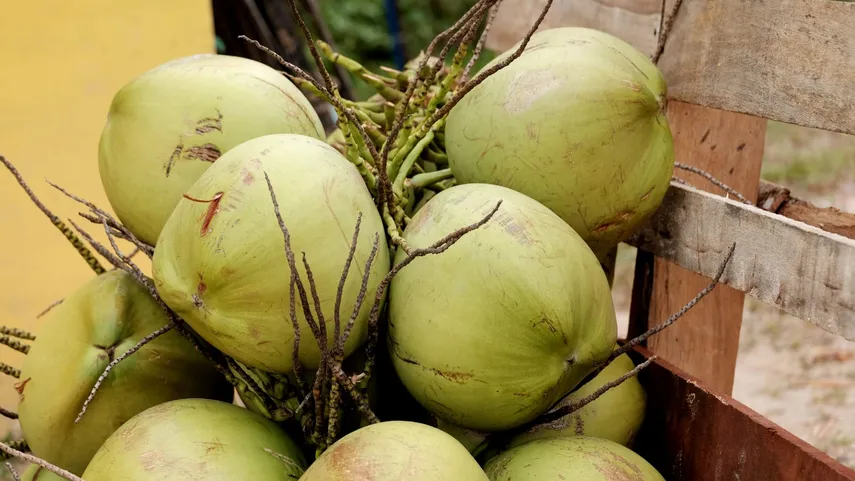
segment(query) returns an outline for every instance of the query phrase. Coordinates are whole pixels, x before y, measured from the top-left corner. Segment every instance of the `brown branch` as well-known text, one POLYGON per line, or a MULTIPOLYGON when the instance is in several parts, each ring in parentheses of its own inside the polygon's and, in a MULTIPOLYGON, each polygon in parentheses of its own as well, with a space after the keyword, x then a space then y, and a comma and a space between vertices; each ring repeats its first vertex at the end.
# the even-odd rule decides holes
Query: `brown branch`
MULTIPOLYGON (((29 446, 25 440, 20 440, 16 441, 10 441, 6 444, 13 449, 28 453, 31 451, 29 446)), ((12 458, 13 456, 3 451, 0 451, 0 461, 5 461, 12 458)))
POLYGON ((49 471, 61 477, 70 481, 84 481, 83 479, 65 470, 51 464, 37 457, 15 449, 5 443, 0 442, 0 451, 7 453, 14 457, 18 458, 33 464, 36 464, 49 471))
POLYGON ((77 424, 85 414, 89 405, 94 398, 101 385, 113 368, 125 359, 136 352, 150 342, 174 328, 175 324, 167 324, 148 335, 141 340, 134 346, 109 363, 97 380, 86 400, 84 402, 81 410, 73 423, 77 424))
POLYGON ((353 259, 355 255, 362 218, 362 212, 359 211, 349 252, 338 285, 334 311, 334 334, 333 339, 337 341, 341 333, 341 315, 340 311, 344 288, 353 259))
POLYGON ((305 37, 306 42, 315 61, 327 88, 330 92, 337 93, 335 85, 332 80, 322 58, 317 50, 313 37, 299 10, 295 0, 288 0, 293 17, 297 22, 305 37))
POLYGON ((299 358, 299 347, 301 339, 301 330, 296 315, 296 295, 295 288, 297 280, 296 273, 292 271, 289 287, 289 293, 290 307, 289 312, 294 332, 294 339, 292 355, 292 360, 294 372, 298 386, 301 395, 307 395, 311 398, 311 393, 309 390, 303 375, 303 368, 299 358))
POLYGON ((537 419, 533 424, 537 425, 550 423, 578 411, 597 399, 610 390, 618 386, 630 378, 635 376, 642 370, 650 365, 659 356, 653 355, 652 356, 628 372, 616 379, 605 384, 589 395, 584 398, 549 412, 537 419))
POLYGON ((62 220, 48 209, 40 200, 31 189, 15 166, 3 156, 0 154, 0 160, 15 178, 34 204, 43 212, 57 229, 59 229, 95 273, 99 275, 107 271, 104 268, 90 250, 86 248, 80 240, 65 224, 62 220))
POLYGON ((451 100, 433 114, 429 120, 422 127, 424 134, 440 119, 446 117, 451 110, 472 90, 486 80, 490 76, 503 69, 522 55, 529 42, 534 34, 540 26, 549 10, 554 0, 547 0, 546 4, 539 17, 529 30, 517 49, 513 54, 501 62, 486 70, 481 72, 472 80, 466 84, 457 92, 452 96, 451 100))
POLYGON ((55 301, 50 305, 45 308, 45 309, 36 315, 37 320, 38 319, 42 317, 52 310, 52 309, 56 307, 64 302, 64 299, 60 299, 56 301, 55 301))
POLYGON ((736 198, 741 202, 748 205, 754 205, 754 203, 748 200, 741 194, 737 191, 716 178, 711 174, 697 167, 692 166, 679 162, 674 162, 675 167, 694 173, 703 177, 710 182, 736 198))
POLYGON ((461 77, 461 83, 465 84, 468 80, 472 69, 480 57, 487 40, 489 33, 497 15, 499 9, 503 0, 499 0, 491 7, 487 21, 472 56, 467 64, 461 77))
POLYGON ((0 362, 0 373, 4 374, 17 379, 20 378, 21 372, 20 370, 10 365, 0 362))
POLYGON ((30 349, 30 345, 19 342, 19 341, 8 336, 0 336, 0 344, 4 345, 24 354, 28 353, 30 349))
MULTIPOLYGON (((653 63, 657 64, 663 53, 671 30, 677 15, 684 0, 677 0, 671 11, 667 19, 660 23, 661 26, 658 38, 657 47, 652 57, 653 63)), ((665 4, 667 0, 663 0, 663 11, 664 13, 665 4)))
POLYGON ((363 304, 367 290, 368 282, 370 278, 371 266, 379 249, 379 234, 375 233, 372 249, 365 264, 362 281, 351 316, 346 326, 343 334, 340 338, 336 338, 337 342, 335 349, 335 357, 338 362, 342 360, 344 349, 344 345, 349 337, 363 304))
POLYGON ((360 412, 367 421, 372 424, 376 424, 381 421, 372 410, 365 396, 360 393, 354 382, 343 370, 339 363, 334 363, 331 367, 332 373, 349 394, 360 412))
POLYGON ((36 340, 36 336, 33 334, 18 328, 12 328, 4 326, 0 326, 0 334, 9 336, 25 340, 29 340, 32 341, 36 340))
POLYGON ((12 476, 14 481, 21 481, 21 479, 19 475, 12 464, 6 460, 5 465, 7 469, 8 469, 12 476))
POLYGON ((18 414, 11 411, 9 411, 4 408, 0 407, 0 415, 1 415, 9 419, 15 420, 18 419, 18 414))

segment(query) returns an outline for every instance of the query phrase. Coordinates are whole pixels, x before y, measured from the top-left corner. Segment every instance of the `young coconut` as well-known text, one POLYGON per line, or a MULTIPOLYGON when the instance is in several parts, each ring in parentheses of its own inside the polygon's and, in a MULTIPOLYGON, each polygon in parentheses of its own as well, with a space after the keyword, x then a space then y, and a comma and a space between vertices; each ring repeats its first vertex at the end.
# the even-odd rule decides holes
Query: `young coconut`
MULTIPOLYGON (((249 366, 287 374, 293 369, 294 328, 291 322, 289 288, 292 274, 265 175, 270 179, 284 224, 288 230, 296 267, 308 292, 309 281, 300 256, 304 253, 311 267, 323 316, 315 312, 312 317, 326 319, 320 323, 330 347, 334 336, 333 324, 336 295, 357 221, 361 215, 361 226, 349 277, 344 285, 341 308, 342 325, 351 317, 374 240, 378 238, 378 251, 371 266, 367 292, 373 292, 391 267, 382 221, 369 191, 356 168, 334 148, 317 139, 299 135, 277 134, 249 140, 224 155, 201 176, 176 207, 163 229, 153 259, 153 278, 162 299, 214 347, 249 366)), ((308 307, 296 295, 296 313, 301 333, 298 358, 309 368, 318 368, 321 354, 303 311, 315 308, 311 295, 307 293, 308 307)), ((364 302, 343 350, 346 357, 365 341, 371 302, 364 302)))
POLYGON ((172 60, 144 73, 121 88, 114 96, 99 144, 99 164, 102 183, 109 201, 121 222, 141 240, 151 245, 155 243, 162 227, 182 196, 202 173, 224 153, 244 141, 267 134, 292 133, 324 138, 323 127, 309 100, 282 74, 262 63, 241 57, 204 54, 172 60))
MULTIPOLYGON (((646 404, 646 394, 637 377, 633 376, 605 393, 579 410, 550 423, 538 425, 511 440, 510 446, 514 447, 533 439, 571 435, 584 435, 607 439, 629 447, 644 419, 646 404)), ((569 405, 579 401, 592 394, 607 383, 614 381, 635 368, 635 364, 626 353, 618 357, 593 379, 584 384, 563 400, 558 407, 569 405)))
POLYGON ((81 477, 87 481, 161 481, 208 481, 233 480, 280 481, 300 479, 306 466, 305 458, 296 444, 272 421, 232 404, 202 399, 185 399, 166 403, 150 408, 131 419, 112 435, 95 455, 81 477))
MULTIPOLYGON (((646 56, 618 38, 599 31, 585 28, 567 27, 544 30, 534 35, 522 56, 472 90, 449 114, 446 126, 446 145, 450 166, 458 183, 488 183, 501 185, 530 196, 556 212, 580 234, 600 258, 613 247, 626 238, 658 208, 668 188, 674 166, 674 148, 671 132, 665 115, 666 87, 662 74, 646 56)), ((516 46, 489 63, 485 69, 500 62, 516 50, 516 46)))
POLYGON ((300 481, 383 481, 397 479, 412 481, 487 481, 486 476, 477 462, 461 444, 448 434, 425 424, 405 421, 388 421, 367 426, 348 434, 329 447, 306 471, 300 481))
POLYGON ((533 440, 515 448, 503 452, 487 462, 484 469, 491 481, 526 481, 547 480, 567 478, 589 481, 665 481, 664 477, 643 458, 623 445, 604 439, 585 436, 568 436, 533 440))
POLYGON ((153 298, 132 276, 121 270, 114 270, 91 279, 47 314, 41 331, 24 361, 17 389, 20 395, 19 419, 23 433, 34 455, 79 476, 101 444, 127 420, 149 407, 175 399, 195 397, 229 400, 233 398, 233 388, 193 346, 190 342, 174 330, 161 335, 115 366, 103 382, 79 422, 75 421, 94 385, 110 362, 133 347, 144 338, 170 323, 165 313, 153 298))
POLYGON ((608 283, 596 257, 576 232, 548 208, 525 195, 500 186, 484 184, 465 184, 444 190, 426 203, 407 226, 403 236, 412 248, 425 248, 454 230, 482 219, 501 200, 502 204, 492 219, 440 255, 416 259, 393 278, 389 293, 389 338, 394 368, 411 394, 428 410, 456 426, 485 432, 509 430, 532 420, 566 395, 611 354, 617 335, 616 318, 608 283))

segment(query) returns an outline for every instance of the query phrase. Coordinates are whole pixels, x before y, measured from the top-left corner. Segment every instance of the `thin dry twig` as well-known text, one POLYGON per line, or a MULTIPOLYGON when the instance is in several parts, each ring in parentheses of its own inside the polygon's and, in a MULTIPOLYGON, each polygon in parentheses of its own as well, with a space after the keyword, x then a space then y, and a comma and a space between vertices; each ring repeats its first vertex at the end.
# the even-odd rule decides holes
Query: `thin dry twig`
POLYGON ((0 415, 13 420, 18 419, 18 414, 8 410, 4 408, 0 407, 0 415))
POLYGON ((342 272, 338 286, 334 310, 334 334, 333 339, 338 340, 341 333, 341 304, 343 296, 343 292, 352 262, 355 255, 362 218, 362 212, 359 212, 357 218, 353 236, 352 237, 350 249, 342 272))
POLYGON ((737 199, 741 202, 748 205, 754 205, 754 203, 748 200, 741 194, 737 191, 716 178, 711 174, 697 167, 692 166, 679 162, 674 162, 675 167, 694 173, 703 177, 713 184, 720 188, 737 199))
POLYGON ((586 397, 547 413, 542 416, 535 421, 537 425, 550 423, 578 411, 597 399, 610 390, 618 386, 627 380, 635 376, 642 370, 650 365, 659 356, 653 355, 630 371, 624 374, 618 378, 605 384, 586 397))
POLYGON ((5 464, 6 468, 8 469, 12 476, 14 480, 15 481, 21 481, 21 479, 11 462, 6 461, 5 464))
POLYGON ((474 79, 467 83, 458 91, 453 96, 442 108, 436 111, 422 127, 424 134, 438 121, 447 116, 450 111, 471 91, 486 80, 490 76, 503 69, 522 55, 529 42, 545 18, 554 0, 547 0, 546 4, 540 15, 536 21, 532 26, 515 52, 507 58, 494 66, 479 73, 474 79))
POLYGON ((29 332, 16 328, 12 328, 4 326, 0 326, 0 334, 9 336, 25 340, 29 340, 32 341, 36 340, 36 336, 29 332))
POLYGON ((109 363, 97 380, 85 402, 84 402, 81 410, 73 423, 77 424, 85 414, 89 405, 94 398, 96 394, 103 382, 115 366, 150 342, 174 328, 175 324, 167 324, 147 336, 141 340, 134 346, 109 363))
POLYGON ((4 156, 0 155, 0 160, 15 178, 18 183, 36 206, 43 212, 57 229, 59 229, 95 273, 99 275, 107 271, 92 253, 71 230, 65 224, 62 220, 48 209, 40 200, 31 189, 15 166, 9 161, 4 156))
POLYGON ((7 375, 14 378, 19 379, 21 374, 20 370, 10 365, 0 362, 0 373, 7 375))
POLYGON ((503 0, 498 0, 491 8, 483 30, 472 56, 467 64, 461 77, 461 83, 465 84, 468 80, 472 69, 480 57, 487 40, 489 33, 497 15, 499 9, 503 0))
POLYGON ((343 335, 337 338, 337 344, 335 348, 335 357, 339 362, 343 358, 344 346, 350 335, 355 324, 355 321, 359 314, 363 305, 371 272, 371 267, 375 257, 379 249, 379 234, 375 233, 372 249, 366 262, 364 267, 362 280, 361 284, 352 313, 345 328, 343 335))
POLYGON ((8 336, 0 336, 0 344, 5 345, 10 348, 24 354, 28 353, 30 349, 30 345, 22 343, 19 341, 8 336))
MULTIPOLYGON (((682 5, 683 0, 676 0, 676 1, 667 19, 660 22, 660 30, 658 38, 657 47, 652 57, 653 63, 657 64, 663 53, 670 33, 677 15, 682 5)), ((666 0, 663 0, 663 14, 664 12, 666 0)))
POLYGON ((40 319, 53 309, 64 302, 64 299, 60 299, 56 301, 55 301, 50 305, 46 307, 46 308, 36 315, 36 319, 40 319))
POLYGON ((61 477, 70 481, 84 481, 83 479, 65 470, 51 464, 35 456, 18 450, 5 443, 0 442, 0 450, 12 456, 28 462, 32 464, 36 464, 49 471, 61 477))

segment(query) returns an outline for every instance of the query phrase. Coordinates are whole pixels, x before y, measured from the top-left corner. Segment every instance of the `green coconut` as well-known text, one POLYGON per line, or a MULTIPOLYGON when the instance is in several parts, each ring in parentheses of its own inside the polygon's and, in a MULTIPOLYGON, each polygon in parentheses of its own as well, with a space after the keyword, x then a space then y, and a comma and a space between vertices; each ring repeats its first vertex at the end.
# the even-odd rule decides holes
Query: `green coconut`
MULTIPOLYGON (((522 56, 475 88, 449 113, 446 126, 446 145, 450 166, 458 183, 489 183, 505 186, 530 196, 553 210, 575 229, 600 257, 630 235, 658 208, 668 188, 673 171, 674 151, 672 136, 665 114, 666 84, 660 71, 647 57, 625 42, 604 32, 585 28, 567 27, 544 30, 534 35, 522 56)), ((500 62, 516 50, 516 46, 489 63, 485 69, 500 62)))
POLYGON ((606 439, 583 436, 568 436, 533 440, 522 445, 503 452, 486 463, 484 469, 491 481, 532 481, 560 479, 569 479, 591 481, 665 481, 664 477, 642 457, 625 446, 606 439))
POLYGON ((21 481, 67 481, 66 479, 38 465, 32 464, 21 474, 21 481))
MULTIPOLYGON (((291 371, 294 331, 290 316, 290 270, 283 239, 265 178, 268 174, 289 233, 292 250, 315 317, 310 287, 301 257, 304 252, 310 265, 324 315, 328 342, 333 343, 336 294, 359 214, 363 215, 354 258, 344 289, 341 307, 342 325, 351 317, 375 236, 379 236, 379 248, 369 272, 368 293, 373 293, 389 269, 389 250, 386 244, 383 224, 371 195, 356 168, 334 148, 317 139, 294 134, 276 134, 249 140, 224 155, 198 179, 164 225, 153 260, 153 278, 163 300, 213 346, 246 365, 270 371, 286 373, 291 371)), ((311 369, 320 364, 320 352, 303 313, 298 293, 294 295, 301 336, 299 354, 301 362, 311 369)), ((374 300, 370 294, 357 317, 345 347, 345 357, 363 343, 367 335, 367 319, 374 300)))
MULTIPOLYGON (((516 446, 533 439, 571 435, 584 435, 607 439, 627 446, 631 444, 644 419, 646 404, 646 394, 637 377, 633 376, 605 393, 579 410, 553 422, 536 426, 529 431, 514 438, 511 442, 511 446, 516 446)), ((577 389, 560 403, 559 407, 577 402, 592 394, 607 383, 614 381, 634 369, 636 365, 626 353, 617 358, 595 377, 577 389)))
POLYGON ((111 361, 126 352, 144 338, 170 322, 163 310, 138 282, 122 270, 114 270, 93 278, 69 296, 58 306, 49 312, 37 337, 23 363, 18 390, 20 394, 19 419, 24 436, 34 455, 80 476, 93 455, 105 440, 128 419, 152 406, 175 399, 195 397, 228 400, 233 398, 233 388, 192 345, 176 331, 169 331, 149 343, 114 367, 100 387, 82 419, 75 425, 75 420, 97 380, 111 361))
POLYGON ((229 481, 233 480, 280 481, 301 479, 306 466, 306 460, 297 445, 272 421, 233 404, 203 399, 183 399, 162 404, 146 410, 128 421, 108 439, 94 457, 82 476, 85 481, 229 481))
POLYGON ((403 235, 413 248, 427 247, 457 229, 479 221, 502 200, 501 206, 489 223, 466 235, 444 253, 416 259, 393 279, 389 293, 389 340, 393 365, 406 388, 426 409, 456 426, 486 432, 508 430, 532 420, 574 389, 594 368, 594 364, 607 359, 616 341, 617 329, 615 313, 607 280, 593 252, 575 231, 548 208, 525 195, 500 186, 485 184, 466 184, 448 188, 431 199, 412 219, 403 235))
POLYGON ((292 133, 324 138, 324 129, 309 100, 283 75, 265 64, 247 58, 207 54, 181 58, 163 64, 140 75, 122 87, 114 96, 100 140, 99 151, 100 175, 108 200, 122 223, 144 242, 154 245, 164 224, 181 197, 207 168, 223 154, 240 143, 259 136, 277 133, 292 133))
POLYGON ((422 481, 487 481, 486 476, 477 462, 461 444, 445 432, 424 424, 405 421, 388 421, 366 426, 343 437, 327 449, 306 471, 300 481, 384 481, 391 480, 422 481))
POLYGON ((479 453, 483 448, 487 447, 488 434, 457 426, 450 423, 441 418, 435 418, 437 428, 445 432, 453 437, 465 447, 470 453, 475 454, 479 453))

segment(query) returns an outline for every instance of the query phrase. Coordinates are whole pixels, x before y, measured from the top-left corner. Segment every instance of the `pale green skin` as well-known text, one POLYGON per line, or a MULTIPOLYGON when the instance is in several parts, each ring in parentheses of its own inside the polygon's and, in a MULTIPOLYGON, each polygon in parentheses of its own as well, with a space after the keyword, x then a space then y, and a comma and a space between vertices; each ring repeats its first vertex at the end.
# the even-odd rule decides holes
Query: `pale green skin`
POLYGON ((123 270, 115 270, 95 277, 83 285, 49 313, 22 366, 19 413, 22 430, 33 454, 79 476, 101 444, 128 419, 148 408, 174 399, 200 397, 227 400, 233 398, 233 388, 191 344, 176 331, 170 331, 147 344, 114 367, 99 389, 80 422, 74 422, 92 388, 111 360, 127 351, 145 337, 169 322, 164 312, 145 289, 123 270), (113 358, 103 349, 96 346, 115 346, 113 358))
POLYGON ((121 88, 113 98, 99 144, 99 166, 102 183, 109 201, 122 223, 144 242, 154 245, 164 224, 181 197, 209 166, 216 155, 213 149, 198 150, 210 143, 222 154, 246 140, 273 133, 296 133, 323 139, 324 131, 320 119, 307 98, 284 76, 271 67, 250 59, 230 56, 205 54, 176 59, 144 73, 121 88), (178 145, 185 147, 167 175, 167 166, 178 145), (220 130, 212 128, 221 114, 220 130))
POLYGON ((94 457, 82 476, 85 481, 230 481, 238 480, 275 481, 298 480, 306 467, 306 461, 296 444, 273 422, 259 415, 229 403, 198 399, 186 399, 158 405, 132 418, 107 440, 94 457), (285 456, 287 460, 280 459, 266 450, 285 456))
MULTIPOLYGON (((610 440, 626 446, 630 445, 644 420, 646 404, 646 394, 637 377, 633 376, 596 399, 579 410, 549 424, 537 426, 528 432, 516 437, 511 441, 510 446, 517 446, 533 439, 571 435, 585 435, 610 440)), ((635 366, 630 357, 625 354, 620 356, 593 379, 580 387, 561 402, 560 406, 574 403, 592 394, 602 386, 617 379, 632 370, 635 366)))
POLYGON ((534 440, 512 449, 503 452, 486 463, 484 469, 491 481, 549 481, 561 479, 592 481, 665 481, 664 477, 642 457, 623 445, 604 439, 585 436, 567 436, 534 440))
POLYGON ((21 481, 68 481, 64 478, 55 474, 48 470, 32 463, 21 475, 21 481))
POLYGON ((447 433, 453 437, 459 442, 465 446, 470 453, 474 453, 484 446, 484 442, 489 438, 487 434, 456 426, 440 418, 436 418, 437 428, 447 433))
MULTIPOLYGON (((647 57, 622 40, 602 32, 584 28, 567 27, 544 30, 534 35, 522 56, 475 88, 449 114, 446 126, 446 145, 450 166, 459 183, 491 183, 505 186, 533 197, 557 213, 577 231, 600 257, 634 232, 660 205, 669 185, 673 170, 674 154, 672 135, 665 115, 666 87, 662 74, 647 57)), ((516 50, 516 45, 484 68, 496 64, 516 50)))
MULTIPOLYGON (((291 373, 294 331, 290 316, 289 288, 291 273, 285 252, 285 245, 265 178, 265 171, 272 182, 283 220, 290 233, 295 260, 315 317, 314 306, 301 256, 305 251, 317 287, 330 345, 334 335, 334 310, 336 294, 360 211, 363 215, 355 255, 344 289, 341 310, 342 331, 352 313, 375 235, 379 236, 379 246, 370 273, 366 297, 344 349, 347 356, 366 340, 368 317, 377 287, 389 269, 389 250, 385 240, 383 224, 374 202, 357 169, 335 149, 321 141, 306 136, 279 134, 255 138, 229 151, 207 170, 187 193, 195 199, 211 199, 219 192, 225 192, 204 236, 201 229, 211 204, 182 199, 163 229, 153 260, 153 278, 162 299, 210 343, 226 354, 250 366, 274 372, 291 373)), ((311 369, 320 363, 320 351, 303 314, 299 294, 295 289, 296 313, 301 329, 300 361, 311 369)))
POLYGON ((486 476, 477 462, 469 453, 464 446, 443 431, 424 424, 405 421, 389 421, 366 426, 343 437, 327 449, 306 471, 299 481, 386 481, 395 480, 418 481, 487 481, 486 476))
POLYGON ((617 325, 608 282, 594 254, 575 231, 550 210, 525 195, 500 186, 484 184, 465 184, 448 189, 435 196, 414 216, 403 235, 413 248, 427 247, 453 231, 480 220, 502 199, 502 205, 487 225, 467 234, 444 253, 417 259, 397 274, 390 287, 390 346, 394 368, 409 391, 428 411, 460 427, 486 432, 506 430, 532 420, 572 390, 593 370, 594 363, 607 359, 616 341, 617 325))

